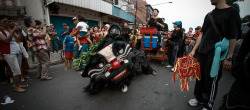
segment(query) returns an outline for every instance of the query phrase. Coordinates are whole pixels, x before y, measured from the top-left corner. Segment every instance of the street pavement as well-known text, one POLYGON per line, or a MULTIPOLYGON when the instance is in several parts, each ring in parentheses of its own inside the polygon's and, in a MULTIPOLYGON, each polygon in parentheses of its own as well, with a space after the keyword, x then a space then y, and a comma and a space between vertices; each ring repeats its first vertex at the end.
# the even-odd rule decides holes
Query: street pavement
MULTIPOLYGON (((171 78, 172 77, 172 73, 169 68, 164 67, 160 65, 160 61, 150 60, 151 65, 156 71, 157 69, 158 76, 139 74, 137 75, 129 87, 127 92, 123 93, 119 90, 112 90, 105 88, 97 94, 91 95, 83 92, 83 87, 87 85, 90 79, 86 78, 82 78, 78 72, 73 70, 64 71, 64 64, 50 66, 49 73, 54 78, 50 81, 42 81, 35 78, 37 69, 30 70, 31 76, 33 78, 25 82, 28 86, 25 93, 18 93, 13 91, 11 84, 3 86, 3 85, 0 86, 0 103, 5 102, 1 97, 7 95, 16 101, 12 104, 4 105, 0 105, 0 110, 201 110, 202 106, 200 105, 196 107, 190 107, 187 103, 188 99, 193 98, 193 93, 195 81, 189 81, 190 86, 189 91, 181 91, 179 79, 174 83, 171 78)), ((218 93, 215 102, 215 110, 218 110, 222 100, 223 95, 228 92, 234 79, 229 72, 223 72, 223 75, 219 83, 218 93)))

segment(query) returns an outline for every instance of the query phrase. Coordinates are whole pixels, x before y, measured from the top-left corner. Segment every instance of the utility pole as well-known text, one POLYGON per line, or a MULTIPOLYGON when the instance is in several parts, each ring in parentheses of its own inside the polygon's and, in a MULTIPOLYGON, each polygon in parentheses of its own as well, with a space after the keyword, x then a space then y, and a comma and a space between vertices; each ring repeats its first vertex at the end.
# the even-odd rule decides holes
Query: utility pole
POLYGON ((137 0, 136 1, 136 6, 135 15, 134 22, 134 26, 136 29, 136 25, 137 13, 137 7, 138 9, 137 4, 137 0))

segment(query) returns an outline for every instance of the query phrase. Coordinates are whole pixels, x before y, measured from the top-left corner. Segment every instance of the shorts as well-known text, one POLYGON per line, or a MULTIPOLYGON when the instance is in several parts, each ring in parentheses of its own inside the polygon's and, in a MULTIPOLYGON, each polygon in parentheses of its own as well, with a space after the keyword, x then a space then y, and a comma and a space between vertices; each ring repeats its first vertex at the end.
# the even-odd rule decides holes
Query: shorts
POLYGON ((79 35, 82 36, 86 35, 88 33, 84 31, 79 31, 79 35))
POLYGON ((74 57, 74 52, 65 52, 65 59, 73 59, 74 57))
POLYGON ((13 76, 16 76, 21 74, 21 69, 22 55, 21 53, 17 54, 5 54, 4 57, 11 70, 13 74, 13 76))

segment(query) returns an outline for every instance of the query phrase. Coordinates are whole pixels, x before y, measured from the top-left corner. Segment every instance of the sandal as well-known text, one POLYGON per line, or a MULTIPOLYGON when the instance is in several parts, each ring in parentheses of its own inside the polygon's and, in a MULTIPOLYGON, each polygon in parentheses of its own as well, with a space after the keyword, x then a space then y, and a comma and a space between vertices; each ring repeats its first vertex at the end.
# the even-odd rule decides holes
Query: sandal
MULTIPOLYGON (((26 85, 19 85, 20 88, 26 88, 28 86, 26 85)), ((13 88, 15 88, 15 85, 13 85, 13 88)))
POLYGON ((21 93, 26 91, 26 90, 19 87, 18 88, 14 88, 15 91, 21 93))
POLYGON ((52 77, 48 77, 46 78, 42 78, 40 79, 44 81, 47 80, 52 80, 52 77))
POLYGON ((23 78, 21 78, 21 82, 25 82, 25 79, 23 78))
POLYGON ((25 79, 29 79, 31 78, 27 75, 26 74, 25 79))

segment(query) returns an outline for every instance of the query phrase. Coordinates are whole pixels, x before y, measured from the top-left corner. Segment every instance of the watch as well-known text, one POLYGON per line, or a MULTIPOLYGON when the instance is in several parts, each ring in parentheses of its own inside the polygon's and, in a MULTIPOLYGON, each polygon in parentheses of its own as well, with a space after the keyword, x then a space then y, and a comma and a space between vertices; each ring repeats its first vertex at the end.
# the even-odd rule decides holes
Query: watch
POLYGON ((227 59, 225 60, 232 61, 232 58, 231 57, 227 57, 227 59))

